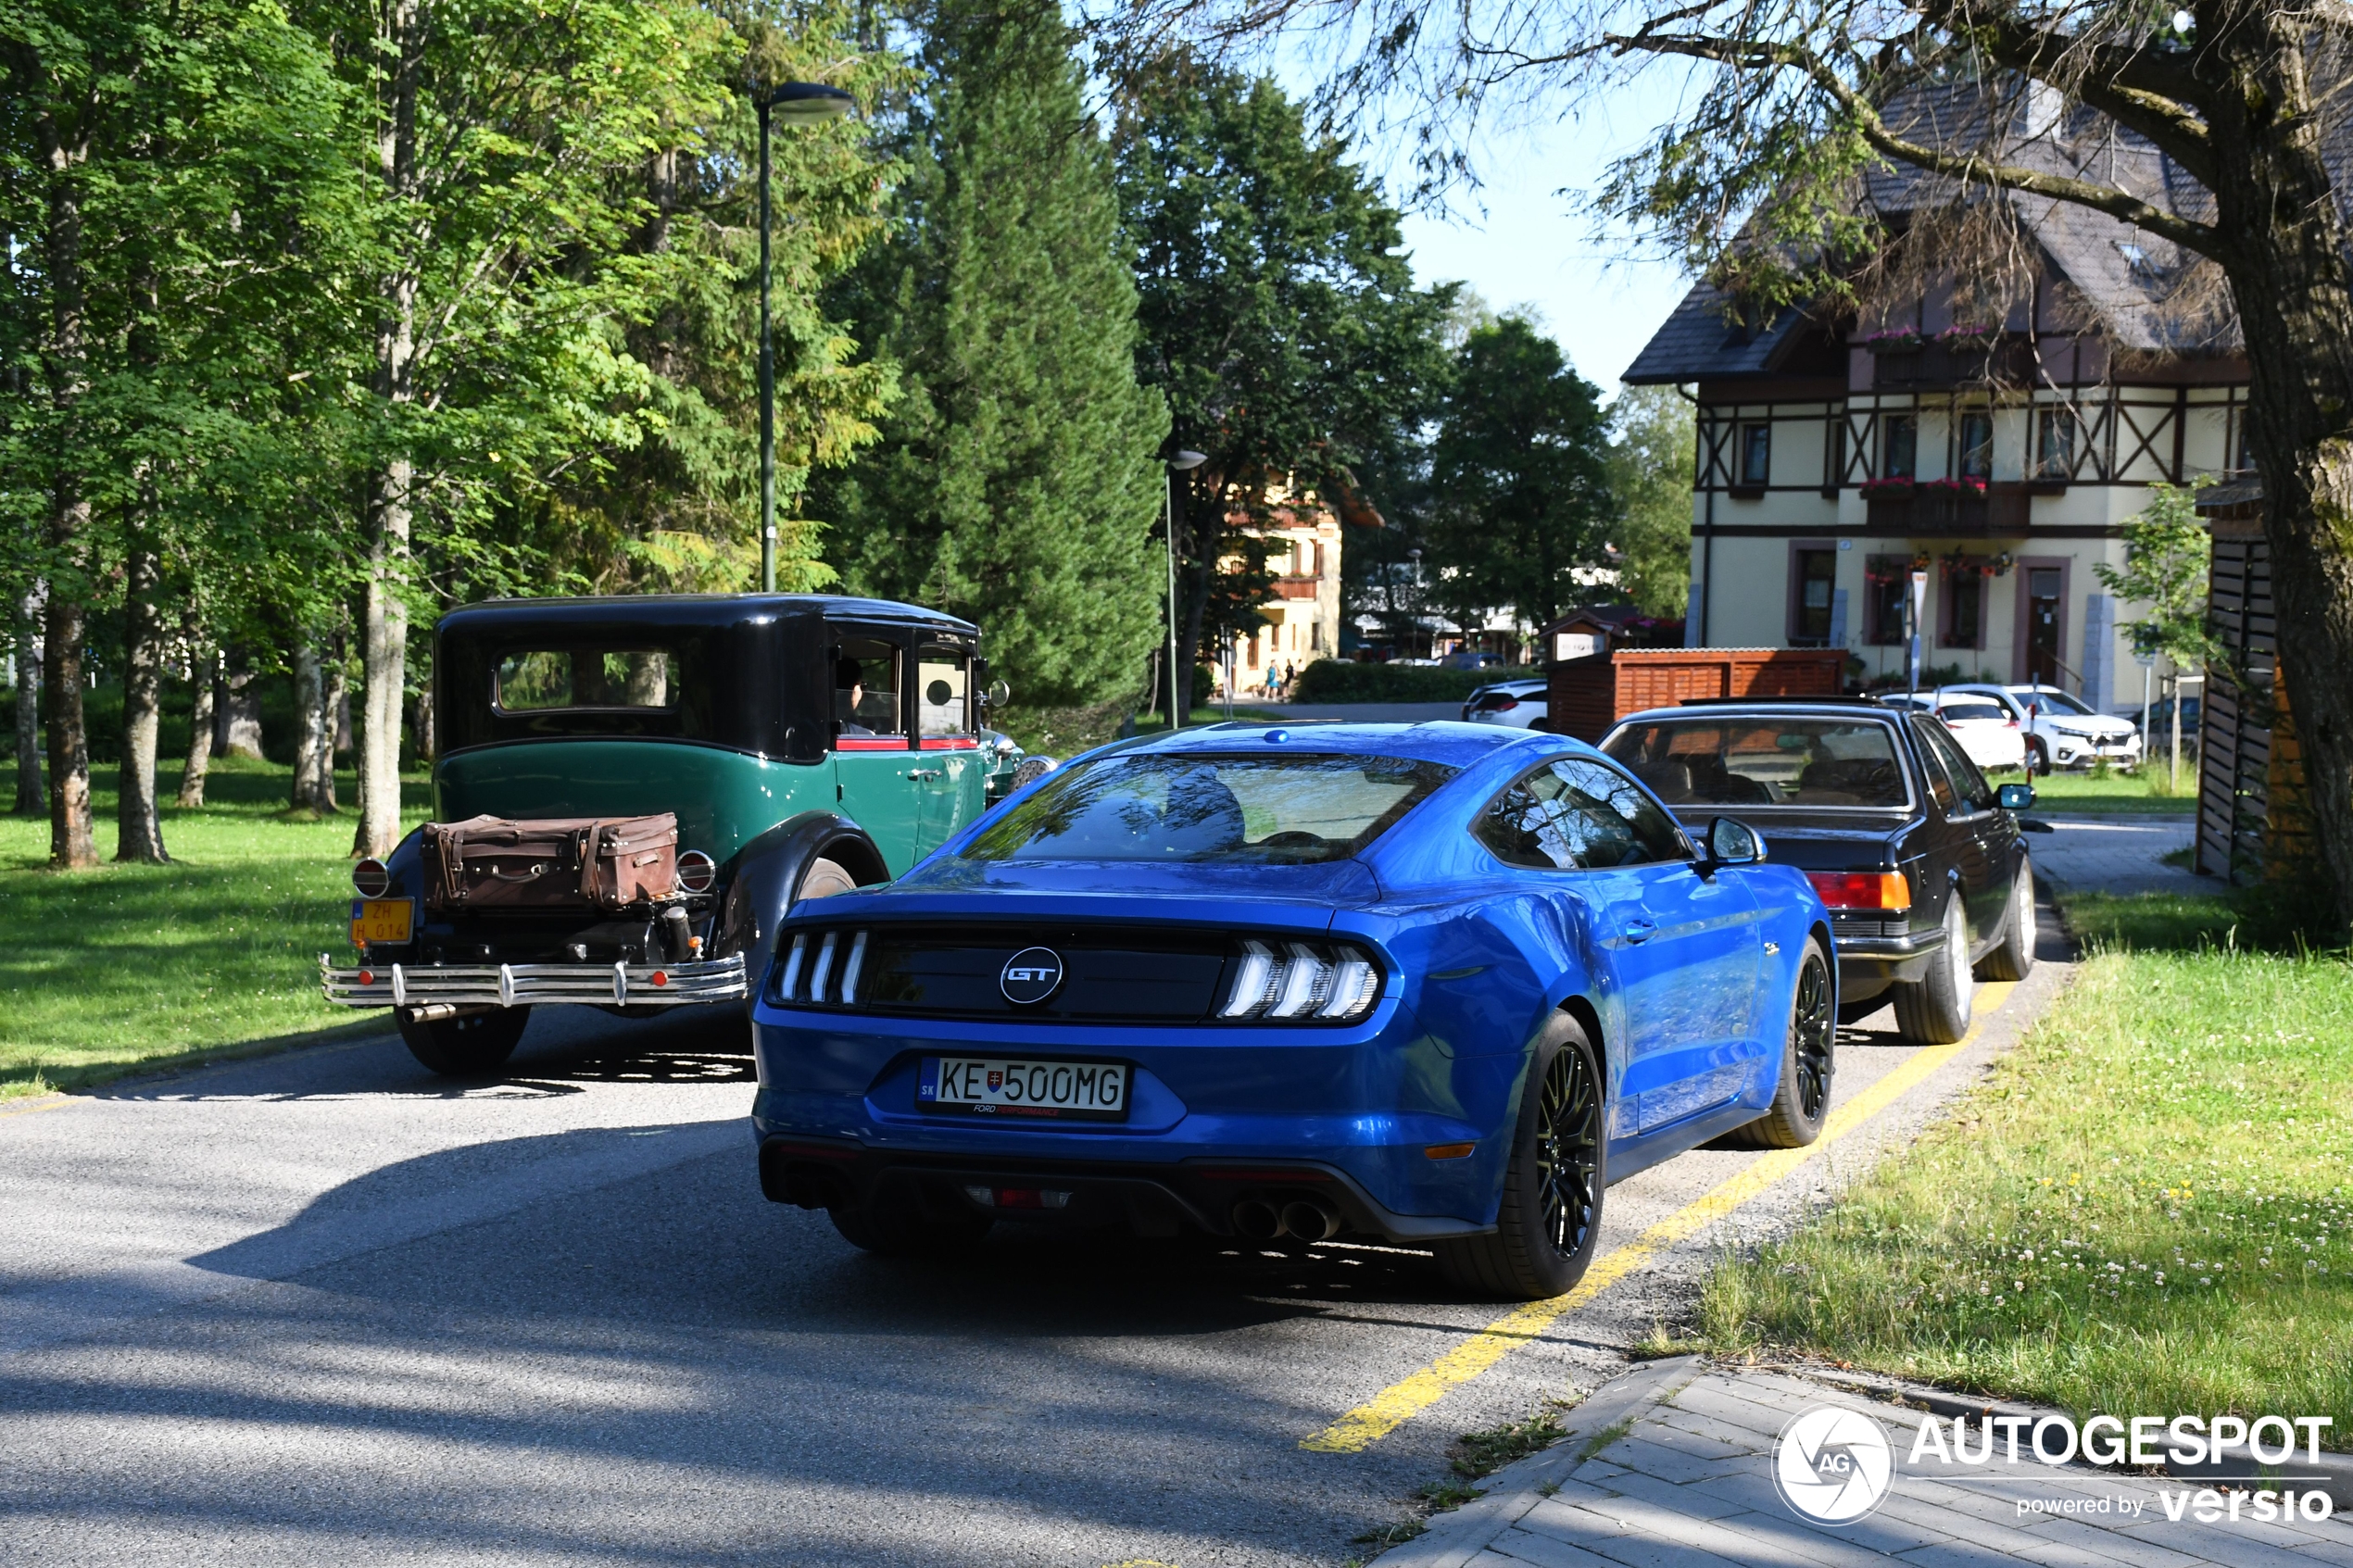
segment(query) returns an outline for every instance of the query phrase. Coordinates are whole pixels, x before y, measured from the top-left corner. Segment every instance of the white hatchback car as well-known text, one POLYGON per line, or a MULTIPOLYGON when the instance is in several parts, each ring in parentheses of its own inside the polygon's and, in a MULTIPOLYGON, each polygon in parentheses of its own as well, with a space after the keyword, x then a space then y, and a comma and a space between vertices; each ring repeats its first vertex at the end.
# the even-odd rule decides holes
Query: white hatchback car
POLYGON ((1982 684, 1942 687, 1944 695, 1968 694, 2001 703, 2020 723, 2037 771, 2088 766, 2103 759, 2122 767, 2134 767, 2141 759, 2144 742, 2132 720, 2095 711, 2076 697, 2050 685, 1982 684))
POLYGON ((1934 715, 1944 721, 1970 760, 1985 771, 2023 769, 2028 752, 2025 737, 2007 708, 1976 693, 1945 688, 1913 697, 1896 696, 1884 699, 1893 705, 1913 707, 1934 715))
POLYGON ((1528 729, 1548 717, 1548 682, 1541 677, 1500 682, 1474 689, 1464 704, 1461 716, 1464 721, 1493 724, 1528 729))

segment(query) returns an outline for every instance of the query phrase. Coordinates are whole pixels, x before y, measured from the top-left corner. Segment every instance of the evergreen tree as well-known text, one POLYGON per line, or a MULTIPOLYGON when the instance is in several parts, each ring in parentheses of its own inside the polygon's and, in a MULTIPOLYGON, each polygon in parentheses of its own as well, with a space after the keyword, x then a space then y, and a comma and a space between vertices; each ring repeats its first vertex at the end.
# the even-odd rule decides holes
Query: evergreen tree
POLYGON ((1082 103, 1082 82, 1059 10, 1046 0, 943 0, 928 18, 925 67, 932 85, 909 115, 905 229, 860 277, 868 343, 900 367, 901 395, 878 445, 853 468, 816 487, 846 579, 853 588, 930 605, 979 621, 988 630, 992 662, 1027 703, 1084 703, 1127 695, 1158 639, 1159 559, 1150 544, 1162 493, 1156 454, 1168 422, 1159 394, 1139 386, 1134 370, 1137 294, 1124 249, 1107 152, 1082 103))

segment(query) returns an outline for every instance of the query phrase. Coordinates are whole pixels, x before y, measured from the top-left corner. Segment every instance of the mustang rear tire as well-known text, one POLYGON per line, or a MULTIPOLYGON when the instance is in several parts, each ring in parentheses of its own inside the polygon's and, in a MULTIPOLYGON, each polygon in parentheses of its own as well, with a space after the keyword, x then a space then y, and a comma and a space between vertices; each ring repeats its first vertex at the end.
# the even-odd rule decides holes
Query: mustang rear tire
POLYGON ((1442 1272, 1457 1286, 1506 1298, 1539 1299, 1564 1294, 1582 1277, 1594 1253, 1604 1202, 1604 1101, 1596 1055, 1579 1024, 1566 1014, 1557 1014, 1538 1043, 1504 1176, 1495 1231, 1492 1235, 1440 1240, 1435 1250, 1442 1272))
POLYGON ((2031 864, 2021 864, 2006 913, 2002 942, 1976 966, 1979 978, 1998 981, 2022 981, 2032 972, 2035 962, 2036 914, 2031 864))
POLYGON ((1809 938, 1801 960, 1776 1091, 1766 1115, 1735 1130, 1723 1140, 1733 1147, 1780 1148, 1804 1147, 1817 1140, 1826 1120, 1833 1077, 1836 1022, 1832 1014, 1830 964, 1818 939, 1809 938))
POLYGON ((1921 980, 1891 987, 1900 1035, 1919 1044, 1946 1044, 1959 1041, 1967 1033, 1973 1009, 1972 977, 1960 894, 1957 888, 1948 894, 1944 920, 1945 942, 1931 960, 1928 973, 1921 980))
POLYGON ((522 1036, 530 1010, 526 1005, 427 1022, 416 1021, 409 1009, 396 1009, 396 1021, 402 1039, 418 1061, 439 1075, 460 1078, 484 1077, 496 1072, 509 1059, 522 1036))

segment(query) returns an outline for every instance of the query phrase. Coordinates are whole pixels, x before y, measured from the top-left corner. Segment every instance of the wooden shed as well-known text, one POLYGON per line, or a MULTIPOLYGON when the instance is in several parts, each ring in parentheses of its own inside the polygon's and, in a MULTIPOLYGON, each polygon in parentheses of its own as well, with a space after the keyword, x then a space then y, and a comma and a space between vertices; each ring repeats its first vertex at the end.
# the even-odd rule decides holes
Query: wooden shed
POLYGON ((2208 487, 2198 499, 2212 535, 2208 599, 2208 628, 2228 654, 2230 669, 2210 669, 2202 694, 2199 792, 2194 870, 2244 885, 2309 863, 2317 853, 2307 806, 2305 780, 2284 684, 2278 670, 2269 551, 2260 527, 2260 481, 2243 479, 2208 487))
POLYGON ((1622 648, 1548 664, 1548 727, 1554 732, 1596 743, 1618 719, 1643 709, 1672 707, 1692 699, 1841 695, 1845 651, 1842 649, 1698 648, 1622 648))

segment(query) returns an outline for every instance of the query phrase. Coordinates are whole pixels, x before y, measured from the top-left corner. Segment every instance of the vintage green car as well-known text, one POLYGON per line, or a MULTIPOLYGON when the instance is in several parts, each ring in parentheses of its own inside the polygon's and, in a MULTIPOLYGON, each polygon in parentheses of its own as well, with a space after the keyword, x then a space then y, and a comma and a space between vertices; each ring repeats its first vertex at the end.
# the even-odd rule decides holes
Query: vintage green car
POLYGON ((319 961, 327 999, 349 1007, 391 1007, 411 1052, 434 1071, 464 1076, 492 1071, 514 1049, 531 1006, 572 1002, 623 1010, 741 1002, 764 965, 778 920, 799 900, 893 879, 973 821, 1015 782, 1051 767, 983 726, 986 709, 1008 695, 988 682, 975 626, 944 614, 893 602, 815 595, 505 600, 461 608, 439 621, 434 670, 440 746, 434 767, 434 821, 676 818, 676 885, 649 902, 587 920, 577 910, 436 908, 418 832, 385 859, 356 866, 350 934, 357 962, 319 961))

